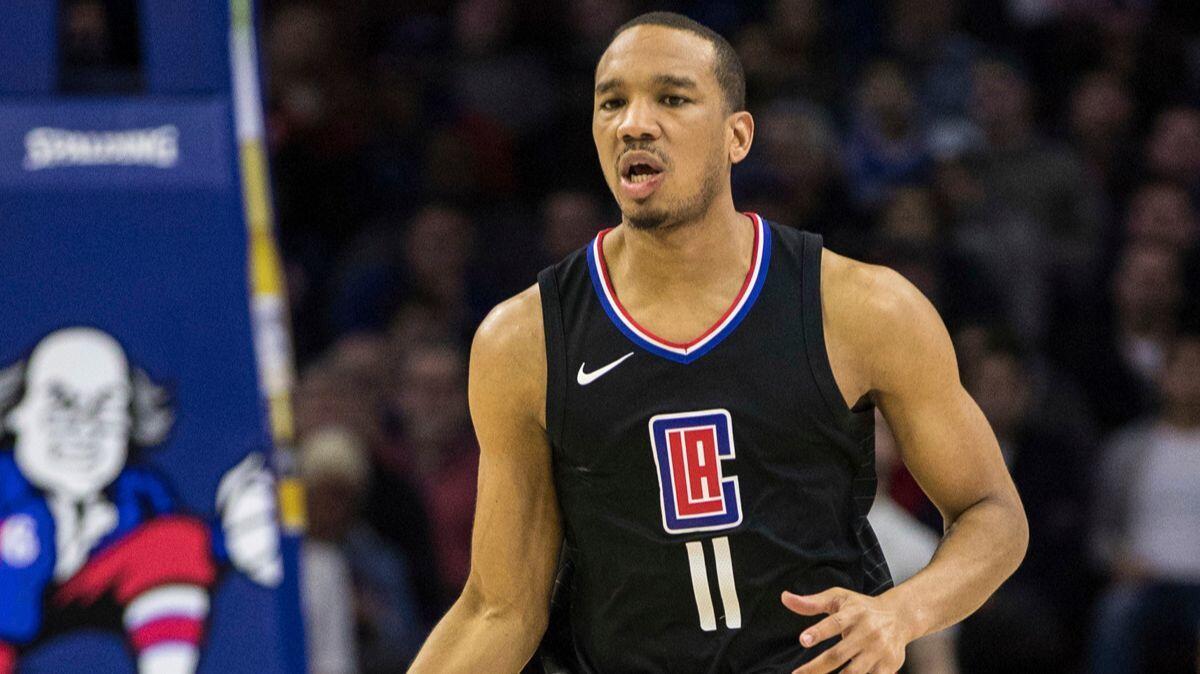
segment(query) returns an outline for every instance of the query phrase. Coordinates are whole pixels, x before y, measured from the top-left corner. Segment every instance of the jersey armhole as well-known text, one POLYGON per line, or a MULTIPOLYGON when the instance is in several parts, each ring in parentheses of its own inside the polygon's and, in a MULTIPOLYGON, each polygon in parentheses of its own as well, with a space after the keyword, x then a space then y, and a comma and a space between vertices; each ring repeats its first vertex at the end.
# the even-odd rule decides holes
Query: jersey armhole
POLYGON ((855 512, 854 535, 863 555, 860 570, 861 591, 870 595, 877 595, 894 585, 880 546, 867 518, 876 493, 873 404, 856 411, 846 403, 833 373, 824 336, 821 288, 822 237, 804 232, 802 248, 802 320, 807 359, 821 397, 836 427, 862 460, 853 478, 853 501, 855 512))
POLYGON ((806 231, 803 235, 802 252, 802 318, 806 355, 810 370, 821 396, 830 415, 840 428, 846 429, 852 425, 857 413, 847 405, 837 384, 829 358, 823 330, 823 315, 821 291, 821 268, 823 245, 822 236, 806 231))
POLYGON ((538 278, 542 307, 547 363, 546 402, 546 419, 547 433, 553 447, 561 447, 562 430, 562 420, 565 407, 566 384, 565 386, 566 369, 565 336, 555 267, 549 267, 539 273, 538 278))

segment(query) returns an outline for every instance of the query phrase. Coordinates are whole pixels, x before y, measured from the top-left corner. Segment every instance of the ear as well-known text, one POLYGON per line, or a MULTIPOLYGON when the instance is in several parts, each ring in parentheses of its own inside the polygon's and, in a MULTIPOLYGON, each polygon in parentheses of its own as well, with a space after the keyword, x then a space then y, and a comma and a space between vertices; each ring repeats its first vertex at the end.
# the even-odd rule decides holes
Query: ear
POLYGON ((135 368, 131 379, 132 391, 131 407, 132 411, 132 440, 143 447, 156 445, 163 442, 174 421, 174 416, 171 406, 171 395, 165 387, 152 381, 148 374, 140 368, 135 368))
POLYGON ((25 362, 22 360, 0 370, 0 435, 3 435, 6 428, 18 433, 21 422, 21 402, 24 379, 25 362))
POLYGON ((732 114, 727 118, 727 126, 729 130, 729 157, 731 164, 740 163, 748 154, 752 144, 754 133, 754 119, 748 111, 740 111, 732 114))

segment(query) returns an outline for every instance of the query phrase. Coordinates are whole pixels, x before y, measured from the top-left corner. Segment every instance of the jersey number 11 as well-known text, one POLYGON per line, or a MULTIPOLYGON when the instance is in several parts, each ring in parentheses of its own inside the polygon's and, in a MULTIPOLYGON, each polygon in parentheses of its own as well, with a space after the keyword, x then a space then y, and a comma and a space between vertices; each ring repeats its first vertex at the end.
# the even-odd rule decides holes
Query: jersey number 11
MULTIPOLYGON (((724 613, 724 621, 727 628, 736 629, 741 628, 741 613, 734 578, 728 538, 723 536, 711 539, 717 584, 724 613)), ((686 542, 691 580, 701 628, 704 632, 717 630, 716 616, 709 581, 703 541, 686 542)))

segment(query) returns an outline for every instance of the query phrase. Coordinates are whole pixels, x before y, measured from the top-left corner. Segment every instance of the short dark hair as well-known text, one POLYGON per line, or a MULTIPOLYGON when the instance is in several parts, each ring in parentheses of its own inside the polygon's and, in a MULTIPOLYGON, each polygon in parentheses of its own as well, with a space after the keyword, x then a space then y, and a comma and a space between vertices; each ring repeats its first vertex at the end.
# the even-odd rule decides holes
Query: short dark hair
POLYGON ((696 21, 678 13, 662 11, 641 14, 617 28, 610 40, 609 45, 623 32, 633 27, 646 25, 667 27, 689 32, 702 38, 712 44, 714 51, 714 73, 730 112, 745 110, 745 76, 741 61, 731 44, 718 33, 696 21))

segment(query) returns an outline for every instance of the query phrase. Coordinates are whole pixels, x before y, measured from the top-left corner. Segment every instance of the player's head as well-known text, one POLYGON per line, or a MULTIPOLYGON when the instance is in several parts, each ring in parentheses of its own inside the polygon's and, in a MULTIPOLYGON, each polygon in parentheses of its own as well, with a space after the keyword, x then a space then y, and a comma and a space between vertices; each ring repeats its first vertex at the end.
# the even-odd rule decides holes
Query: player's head
POLYGON ((753 136, 753 120, 745 110, 745 82, 741 63, 730 44, 714 31, 683 16, 666 12, 652 12, 638 17, 618 28, 596 68, 593 115, 593 134, 604 176, 622 211, 625 221, 634 227, 646 229, 691 221, 704 215, 722 194, 728 199, 730 167, 747 156, 753 136))
POLYGON ((170 410, 165 405, 166 394, 140 371, 132 369, 121 346, 113 337, 97 329, 77 327, 52 332, 40 341, 27 360, 3 370, 0 386, 0 413, 5 429, 15 436, 14 455, 22 474, 39 488, 83 498, 97 492, 112 482, 126 462, 131 444, 152 444, 162 440, 171 422, 170 410))

